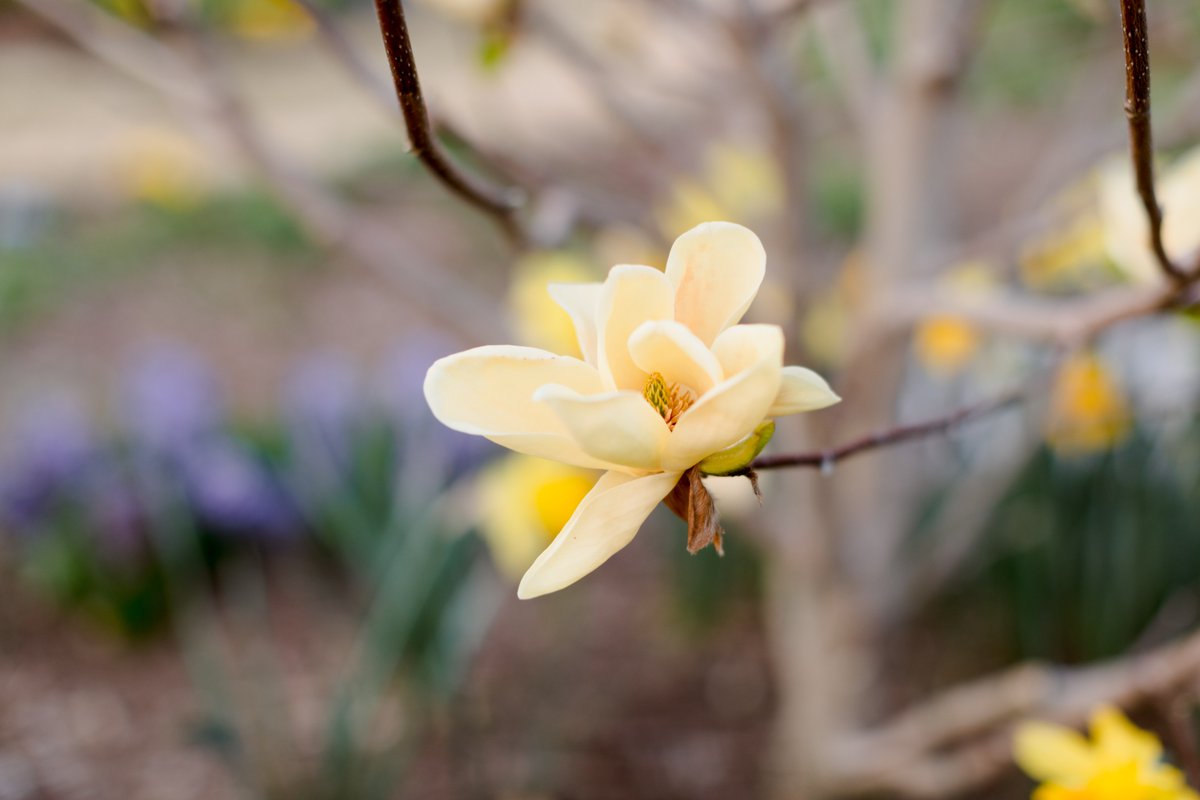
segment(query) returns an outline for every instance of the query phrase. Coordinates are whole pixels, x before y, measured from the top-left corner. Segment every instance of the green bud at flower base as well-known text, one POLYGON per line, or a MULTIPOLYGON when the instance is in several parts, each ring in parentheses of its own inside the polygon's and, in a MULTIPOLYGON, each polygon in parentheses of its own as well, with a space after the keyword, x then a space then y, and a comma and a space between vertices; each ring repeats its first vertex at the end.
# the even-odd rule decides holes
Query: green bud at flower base
POLYGON ((737 443, 702 460, 698 465, 701 472, 707 475, 723 476, 739 472, 747 468, 769 443, 775 431, 775 424, 773 420, 766 420, 757 426, 753 432, 737 443))

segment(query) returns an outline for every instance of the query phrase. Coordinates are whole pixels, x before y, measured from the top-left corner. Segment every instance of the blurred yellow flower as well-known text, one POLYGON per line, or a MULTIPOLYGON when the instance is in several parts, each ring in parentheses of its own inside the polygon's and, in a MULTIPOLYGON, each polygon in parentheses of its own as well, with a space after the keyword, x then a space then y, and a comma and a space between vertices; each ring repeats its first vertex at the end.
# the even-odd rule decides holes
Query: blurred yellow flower
POLYGON ((1200 800, 1199 796, 1187 786, 1181 771, 1162 763, 1162 746, 1154 735, 1135 727, 1118 709, 1103 707, 1094 713, 1090 721, 1091 741, 1070 728, 1039 722, 1025 723, 1017 729, 1014 739, 1014 758, 1022 769, 1041 784, 1033 794, 1033 800, 1200 800))
POLYGON ((515 264, 509 296, 511 324, 519 341, 523 344, 577 357, 581 355, 573 321, 570 316, 552 296, 548 287, 552 284, 578 284, 593 281, 597 277, 588 260, 568 250, 534 252, 524 256, 515 264))
POLYGON ((144 26, 152 22, 152 17, 142 0, 106 0, 102 4, 113 13, 127 22, 139 26, 144 26))
POLYGON ((291 0, 236 0, 231 9, 228 23, 231 30, 238 35, 248 39, 263 40, 293 40, 305 38, 312 33, 315 27, 313 20, 301 7, 291 0))
POLYGON ((979 347, 979 336, 974 327, 957 317, 938 316, 927 319, 918 326, 915 332, 914 345, 918 359, 930 373, 943 376, 956 374, 969 362, 979 347))
POLYGON ((1064 224, 1062 228, 1043 238, 1030 242, 1023 246, 1019 257, 1021 277, 1024 283, 1034 289, 1054 291, 1089 282, 1091 275, 1106 259, 1104 224, 1096 213, 1090 212, 1064 224))
MULTIPOLYGON (((981 336, 974 327, 964 320, 953 316, 939 315, 924 320, 916 327, 913 344, 916 356, 929 373, 940 376, 948 376, 958 373, 974 357, 981 344, 981 336)), ((985 263, 969 262, 954 269, 942 278, 941 282, 950 293, 964 297, 975 297, 992 292, 996 284, 993 270, 985 263)))
POLYGON ((1072 356, 1061 366, 1055 379, 1047 424, 1047 440, 1056 450, 1067 455, 1081 455, 1109 448, 1123 440, 1128 434, 1132 422, 1128 404, 1115 377, 1101 359, 1093 353, 1083 352, 1072 356))
POLYGON ((497 460, 481 473, 479 486, 481 529, 499 571, 516 583, 570 519, 579 503, 595 484, 598 473, 539 458, 515 454, 497 460))
POLYGON ((205 167, 203 153, 193 140, 175 131, 165 128, 147 128, 134 131, 123 144, 118 163, 120 179, 129 194, 138 199, 173 208, 187 207, 197 201, 202 192, 205 167))
POLYGON ((776 163, 765 152, 729 143, 718 143, 707 149, 699 178, 682 178, 672 188, 668 197, 657 210, 656 219, 665 236, 675 231, 689 229, 706 220, 723 219, 744 223, 760 221, 779 211, 784 204, 784 190, 776 163))

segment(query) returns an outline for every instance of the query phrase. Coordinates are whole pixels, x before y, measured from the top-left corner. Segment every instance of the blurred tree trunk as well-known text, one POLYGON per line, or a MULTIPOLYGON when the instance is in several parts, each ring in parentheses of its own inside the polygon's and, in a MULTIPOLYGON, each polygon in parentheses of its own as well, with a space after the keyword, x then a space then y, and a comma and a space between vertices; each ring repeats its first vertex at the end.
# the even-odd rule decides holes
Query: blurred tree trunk
MULTIPOLYGON (((828 769, 836 742, 871 713, 875 660, 872 645, 884 605, 892 599, 889 571, 908 525, 906 495, 911 489, 902 451, 882 451, 839 467, 834 480, 816 474, 789 473, 787 494, 772 505, 777 509, 769 524, 774 546, 766 580, 766 619, 780 695, 775 744, 768 770, 768 796, 782 800, 829 797, 828 769)), ((977 0, 907 0, 896 5, 889 73, 869 89, 861 137, 866 156, 867 223, 863 257, 869 298, 886 296, 887 287, 911 281, 922 268, 924 257, 953 227, 949 178, 953 162, 949 156, 955 115, 952 99, 965 54, 964 40, 974 28, 982 3, 977 0)), ((818 439, 836 441, 891 423, 907 359, 908 338, 861 330, 841 384, 845 401, 818 439)))

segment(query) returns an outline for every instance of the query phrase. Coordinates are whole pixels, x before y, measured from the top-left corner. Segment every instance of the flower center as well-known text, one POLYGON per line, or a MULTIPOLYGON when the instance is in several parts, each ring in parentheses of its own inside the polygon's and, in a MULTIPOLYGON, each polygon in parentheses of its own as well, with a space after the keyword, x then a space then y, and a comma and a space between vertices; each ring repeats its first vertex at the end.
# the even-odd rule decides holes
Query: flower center
POLYGON ((666 422, 669 428, 673 430, 680 417, 695 401, 695 397, 691 390, 676 383, 668 383, 659 372, 650 373, 643 389, 643 395, 646 400, 662 417, 666 422))

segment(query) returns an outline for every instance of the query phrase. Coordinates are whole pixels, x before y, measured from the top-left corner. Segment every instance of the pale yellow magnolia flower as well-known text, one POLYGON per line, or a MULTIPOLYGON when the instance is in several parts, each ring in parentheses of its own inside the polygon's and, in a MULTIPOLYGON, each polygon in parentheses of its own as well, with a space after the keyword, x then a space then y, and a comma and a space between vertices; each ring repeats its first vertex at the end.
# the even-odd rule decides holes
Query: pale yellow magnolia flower
MULTIPOLYGON (((1136 281, 1149 283, 1164 280, 1164 275, 1150 247, 1146 215, 1135 187, 1131 164, 1126 159, 1114 161, 1100 172, 1099 179, 1099 204, 1107 253, 1123 274, 1136 281)), ((1177 260, 1189 258, 1200 245, 1200 227, 1194 223, 1200 216, 1200 148, 1194 148, 1163 172, 1157 183, 1158 201, 1163 210, 1163 241, 1167 253, 1177 260)))
POLYGON ((1047 439, 1056 450, 1067 455, 1082 455, 1110 448, 1121 441, 1127 436, 1131 426, 1131 415, 1127 401, 1116 379, 1101 359, 1093 353, 1084 352, 1073 355, 1061 366, 1055 379, 1047 424, 1047 439))
POLYGON ((1069 728, 1040 722, 1030 722, 1019 726, 1014 739, 1014 757, 1020 767, 1041 784, 1033 795, 1033 800, 1200 800, 1199 796, 1187 786, 1180 771, 1162 762, 1162 746, 1154 735, 1135 727, 1118 709, 1103 707, 1095 712, 1090 721, 1091 741, 1069 728))
POLYGON ((595 481, 595 473, 549 460, 514 454, 500 459, 488 466, 480 475, 479 484, 481 530, 498 567, 503 574, 516 582, 565 525, 595 481))
POLYGON ((768 418, 827 407, 839 400, 823 379, 808 369, 783 366, 783 332, 778 326, 737 324, 754 298, 765 274, 765 253, 757 236, 739 224, 705 223, 680 236, 673 245, 664 272, 646 266, 616 265, 603 283, 551 286, 551 293, 574 319, 582 360, 524 346, 484 346, 440 359, 429 369, 423 390, 435 417, 453 429, 479 435, 518 452, 605 471, 554 540, 525 574, 517 594, 526 599, 564 588, 589 573, 630 542, 655 506, 670 493, 683 474, 705 459, 755 437, 755 431, 768 418))

